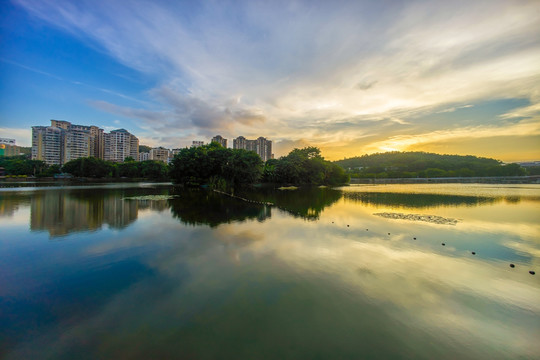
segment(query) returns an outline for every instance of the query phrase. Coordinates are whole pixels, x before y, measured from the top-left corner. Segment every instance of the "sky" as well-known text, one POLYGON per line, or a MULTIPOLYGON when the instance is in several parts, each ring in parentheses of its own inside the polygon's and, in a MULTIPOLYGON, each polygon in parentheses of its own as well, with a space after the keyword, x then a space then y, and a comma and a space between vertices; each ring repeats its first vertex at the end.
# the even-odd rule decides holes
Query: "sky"
POLYGON ((209 141, 217 133, 228 139, 230 148, 234 137, 256 138, 262 136, 273 141, 275 157, 283 156, 295 147, 318 146, 329 161, 370 153, 392 151, 419 151, 492 157, 506 162, 540 160, 540 0, 397 1, 256 1, 28 0, 0 0, 0 137, 15 138, 19 146, 31 145, 31 125, 50 125, 50 119, 66 120, 76 124, 97 125, 108 131, 124 127, 139 138, 141 144, 174 148, 189 146, 193 140, 209 141))

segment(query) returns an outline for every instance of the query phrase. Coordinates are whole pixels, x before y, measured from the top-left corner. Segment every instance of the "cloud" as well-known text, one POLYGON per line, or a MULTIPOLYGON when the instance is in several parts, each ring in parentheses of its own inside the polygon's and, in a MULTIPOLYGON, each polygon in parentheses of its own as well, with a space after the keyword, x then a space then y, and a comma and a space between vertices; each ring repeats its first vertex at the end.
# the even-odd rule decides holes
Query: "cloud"
POLYGON ((456 110, 468 108, 474 107, 474 105, 468 104, 469 105, 465 105, 456 107, 452 107, 441 110, 435 113, 448 113, 455 112, 456 110))
MULTIPOLYGON (((183 130, 178 138, 188 133, 203 134, 219 131, 232 136, 258 134, 279 141, 304 139, 314 145, 351 138, 366 138, 365 128, 373 118, 390 119, 393 124, 384 127, 387 140, 406 135, 415 125, 415 115, 419 112, 459 114, 456 109, 471 107, 477 102, 497 99, 522 98, 531 100, 531 107, 540 104, 535 96, 540 90, 539 41, 540 5, 535 1, 413 2, 391 5, 367 1, 343 3, 339 6, 325 2, 270 3, 255 1, 235 2, 234 8, 225 3, 173 4, 166 2, 133 2, 127 7, 123 1, 54 1, 16 0, 19 4, 35 16, 101 49, 122 64, 155 77, 158 81, 147 93, 159 102, 161 109, 122 109, 98 104, 105 111, 122 112, 128 117, 141 120, 143 128, 153 121, 164 136, 170 128, 183 130), (314 129, 313 124, 322 124, 330 134, 314 129)), ((448 131, 449 123, 434 119, 432 126, 442 132, 448 131)))
POLYGON ((17 146, 22 146, 27 147, 31 146, 32 132, 32 128, 4 128, 0 127, 0 137, 16 139, 17 146))

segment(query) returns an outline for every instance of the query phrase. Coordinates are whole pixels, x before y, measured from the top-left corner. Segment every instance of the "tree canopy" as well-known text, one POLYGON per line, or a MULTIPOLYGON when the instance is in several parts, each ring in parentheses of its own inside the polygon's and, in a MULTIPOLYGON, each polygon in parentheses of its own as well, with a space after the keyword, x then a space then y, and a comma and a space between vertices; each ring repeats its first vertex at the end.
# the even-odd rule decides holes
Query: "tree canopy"
POLYGON ((517 176, 526 174, 526 170, 517 164, 504 164, 500 161, 494 159, 472 156, 444 155, 422 152, 386 152, 367 155, 336 161, 336 164, 346 169, 351 176, 358 177, 398 178, 417 177, 460 177, 483 176, 517 176))
POLYGON ((160 161, 149 160, 141 162, 136 161, 128 157, 124 163, 116 163, 109 161, 103 160, 93 157, 86 157, 73 160, 66 163, 62 168, 63 171, 77 177, 93 177, 97 178, 110 177, 145 178, 158 180, 168 178, 168 165, 160 161))
POLYGON ((4 157, 0 157, 0 167, 3 167, 7 175, 15 175, 38 176, 38 177, 45 176, 51 176, 55 173, 59 173, 59 168, 57 165, 53 165, 49 166, 44 161, 38 160, 32 160, 28 159, 25 155, 18 155, 20 156, 4 157))
POLYGON ((174 158, 171 164, 170 173, 172 179, 176 182, 186 185, 202 185, 207 184, 219 187, 226 187, 233 188, 245 185, 251 185, 258 181, 262 174, 263 164, 261 158, 254 152, 241 149, 230 149, 222 147, 220 144, 214 142, 210 144, 196 147, 182 149, 174 158))
POLYGON ((325 160, 321 155, 320 150, 316 147, 307 147, 305 148, 292 150, 288 155, 275 160, 270 160, 265 164, 264 173, 264 181, 269 182, 285 184, 304 185, 335 185, 344 184, 349 181, 349 177, 342 168, 331 162, 325 160))

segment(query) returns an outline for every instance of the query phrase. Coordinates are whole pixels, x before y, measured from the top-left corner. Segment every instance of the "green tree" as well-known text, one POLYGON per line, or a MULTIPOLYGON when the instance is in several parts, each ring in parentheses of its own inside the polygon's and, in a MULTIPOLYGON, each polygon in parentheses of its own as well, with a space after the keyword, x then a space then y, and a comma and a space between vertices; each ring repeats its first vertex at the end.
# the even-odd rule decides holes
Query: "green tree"
POLYGON ((175 157, 171 163, 170 172, 171 178, 176 182, 186 185, 200 185, 207 184, 215 186, 225 186, 231 188, 252 184, 259 180, 262 172, 262 161, 258 155, 254 152, 238 149, 226 149, 219 144, 214 142, 210 144, 198 147, 182 149, 175 157))
POLYGON ((62 168, 63 172, 69 173, 74 176, 81 177, 91 177, 100 178, 104 177, 111 176, 115 168, 115 166, 110 162, 106 161, 93 157, 87 157, 85 158, 80 158, 67 162, 62 168))
POLYGON ((161 161, 148 160, 140 163, 141 165, 141 173, 142 177, 152 179, 160 180, 168 178, 169 170, 167 164, 161 161))

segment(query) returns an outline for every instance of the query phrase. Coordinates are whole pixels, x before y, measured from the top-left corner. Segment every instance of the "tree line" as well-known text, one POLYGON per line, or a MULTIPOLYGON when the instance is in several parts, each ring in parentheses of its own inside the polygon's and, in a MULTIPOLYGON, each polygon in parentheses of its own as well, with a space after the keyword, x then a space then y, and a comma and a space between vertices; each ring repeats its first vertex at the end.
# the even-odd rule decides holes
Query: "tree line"
POLYGON ((349 177, 342 168, 326 160, 322 157, 318 148, 312 147, 301 149, 295 149, 286 156, 276 159, 269 159, 265 164, 255 152, 241 149, 227 149, 216 143, 203 146, 183 149, 176 155, 171 164, 170 175, 173 180, 184 185, 200 185, 207 184, 219 188, 232 189, 261 182, 297 185, 336 185, 348 183, 349 177))
POLYGON ((392 178, 439 177, 475 177, 498 176, 519 176, 528 175, 527 170, 518 164, 504 164, 500 161, 493 159, 473 156, 445 155, 423 152, 386 152, 360 156, 334 162, 344 168, 351 177, 368 178, 392 178))
POLYGON ((15 156, 13 157, 0 157, 0 167, 3 167, 6 175, 19 176, 51 177, 57 174, 64 173, 68 173, 76 177, 109 178, 127 177, 132 178, 163 179, 168 179, 168 165, 162 162, 150 160, 141 162, 136 161, 130 157, 126 158, 124 163, 117 163, 92 157, 79 158, 68 162, 62 166, 58 165, 47 165, 44 161, 38 160, 31 160, 24 156, 15 156))

